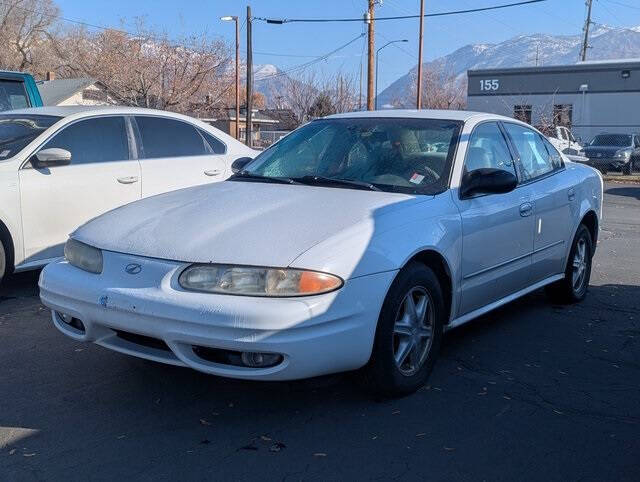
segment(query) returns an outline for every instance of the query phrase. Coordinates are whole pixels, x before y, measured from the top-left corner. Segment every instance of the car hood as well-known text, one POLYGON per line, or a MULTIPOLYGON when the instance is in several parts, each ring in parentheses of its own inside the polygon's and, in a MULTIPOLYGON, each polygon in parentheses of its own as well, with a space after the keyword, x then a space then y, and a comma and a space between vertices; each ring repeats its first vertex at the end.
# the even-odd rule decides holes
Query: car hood
POLYGON ((138 201, 103 214, 77 229, 71 237, 101 249, 149 257, 188 262, 223 263, 285 267, 306 250, 328 238, 361 222, 431 198, 431 196, 413 196, 404 194, 336 188, 237 181, 228 181, 166 193, 138 201))

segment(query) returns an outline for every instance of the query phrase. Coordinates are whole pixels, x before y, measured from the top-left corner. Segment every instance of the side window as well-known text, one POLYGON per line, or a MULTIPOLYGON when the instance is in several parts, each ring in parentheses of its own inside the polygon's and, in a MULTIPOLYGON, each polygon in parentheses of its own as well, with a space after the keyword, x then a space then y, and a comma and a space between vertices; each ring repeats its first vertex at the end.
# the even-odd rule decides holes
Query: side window
POLYGON ((147 159, 152 158, 180 157, 204 155, 209 153, 208 146, 202 136, 195 127, 188 123, 173 119, 149 116, 136 116, 135 118, 142 142, 143 157, 147 159))
POLYGON ((79 121, 64 128, 45 144, 41 149, 50 148, 61 148, 67 150, 71 153, 71 165, 104 162, 129 160, 129 149, 124 117, 112 116, 110 117, 98 117, 79 121))
POLYGON ((557 150, 551 143, 549 140, 542 136, 542 139, 553 166, 554 170, 561 169, 564 165, 564 161, 563 163, 562 157, 557 150))
POLYGON ((515 174, 515 167, 506 141, 502 132, 497 124, 493 122, 481 124, 474 129, 470 138, 465 161, 465 169, 467 173, 482 168, 495 168, 504 170, 515 174))
POLYGON ((523 181, 531 180, 551 172, 555 169, 553 160, 546 147, 542 137, 537 132, 519 125, 509 123, 505 123, 504 125, 516 148, 518 153, 523 181))
POLYGON ((198 131, 204 138, 210 148, 212 153, 217 154, 226 154, 226 145, 211 134, 203 130, 198 129, 198 131))

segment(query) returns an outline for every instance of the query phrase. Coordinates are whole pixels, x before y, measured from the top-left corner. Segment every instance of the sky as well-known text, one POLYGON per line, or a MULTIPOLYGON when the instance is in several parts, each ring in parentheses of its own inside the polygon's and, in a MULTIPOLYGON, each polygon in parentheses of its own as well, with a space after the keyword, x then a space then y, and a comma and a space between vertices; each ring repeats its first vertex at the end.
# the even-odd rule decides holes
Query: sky
MULTIPOLYGON (((470 43, 497 43, 518 35, 545 33, 557 35, 575 35, 581 32, 586 13, 585 0, 548 0, 540 3, 494 11, 425 19, 424 56, 425 61, 440 57, 470 43)), ((205 32, 212 38, 220 37, 233 44, 235 33, 233 23, 219 21, 220 16, 233 15, 241 16, 241 51, 246 50, 246 31, 244 24, 247 2, 234 0, 182 1, 156 0, 54 0, 66 18, 109 27, 133 27, 135 17, 144 17, 148 25, 167 33, 173 38, 205 32)), ((271 63, 284 71, 324 55, 355 38, 365 30, 364 24, 359 22, 274 25, 254 20, 253 27, 254 65, 271 63)), ((405 39, 409 42, 390 45, 379 53, 379 91, 417 65, 418 39, 418 19, 376 22, 376 49, 391 40, 405 39)), ((366 9, 367 0, 254 0, 250 3, 253 17, 284 18, 360 18, 366 9)), ((631 27, 640 26, 640 0, 594 0, 592 17, 595 22, 614 26, 631 27)), ((359 76, 361 59, 366 64, 366 37, 362 37, 328 59, 316 64, 314 68, 321 74, 341 71, 359 76)), ((515 0, 425 0, 425 14, 510 3, 515 0)), ((419 14, 419 0, 381 0, 376 7, 376 17, 419 14)))

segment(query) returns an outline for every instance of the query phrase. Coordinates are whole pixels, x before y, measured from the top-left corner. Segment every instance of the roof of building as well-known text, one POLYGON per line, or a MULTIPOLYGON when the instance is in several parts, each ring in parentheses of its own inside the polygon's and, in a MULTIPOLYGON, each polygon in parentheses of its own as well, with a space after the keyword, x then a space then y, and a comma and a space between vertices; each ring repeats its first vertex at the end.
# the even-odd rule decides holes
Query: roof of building
POLYGON ((591 61, 579 62, 574 64, 558 65, 536 66, 495 68, 483 69, 471 69, 467 71, 468 76, 480 76, 490 74, 525 74, 549 72, 565 73, 566 72, 579 72, 601 70, 636 69, 640 68, 640 59, 612 59, 604 61, 591 61))
MULTIPOLYGON (((219 108, 204 112, 200 112, 193 115, 204 121, 211 122, 223 120, 235 120, 235 108, 219 108)), ((252 122, 276 123, 278 123, 278 120, 266 115, 264 110, 256 109, 252 109, 252 122)), ((240 108, 240 120, 241 122, 246 120, 246 108, 240 108)))
POLYGON ((40 92, 44 105, 49 106, 54 106, 79 92, 96 83, 96 79, 90 78, 67 78, 63 79, 46 80, 38 82, 38 89, 40 92))

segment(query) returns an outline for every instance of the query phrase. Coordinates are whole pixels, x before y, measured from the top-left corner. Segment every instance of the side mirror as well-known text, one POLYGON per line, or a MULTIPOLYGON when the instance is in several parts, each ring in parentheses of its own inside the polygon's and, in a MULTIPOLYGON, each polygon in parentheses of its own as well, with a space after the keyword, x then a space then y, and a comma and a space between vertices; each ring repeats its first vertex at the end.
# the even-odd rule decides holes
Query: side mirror
POLYGON ((460 191, 462 198, 467 198, 477 194, 493 194, 506 193, 512 191, 516 188, 518 182, 516 176, 512 173, 501 169, 491 168, 482 168, 468 172, 463 176, 460 191))
POLYGON ((237 159, 232 163, 231 168, 233 173, 235 174, 243 170, 245 166, 253 160, 253 158, 249 157, 242 157, 237 159))
POLYGON ((71 163, 72 155, 68 150, 57 148, 47 148, 38 152, 32 157, 31 162, 34 168, 43 168, 57 166, 67 165, 71 163))

